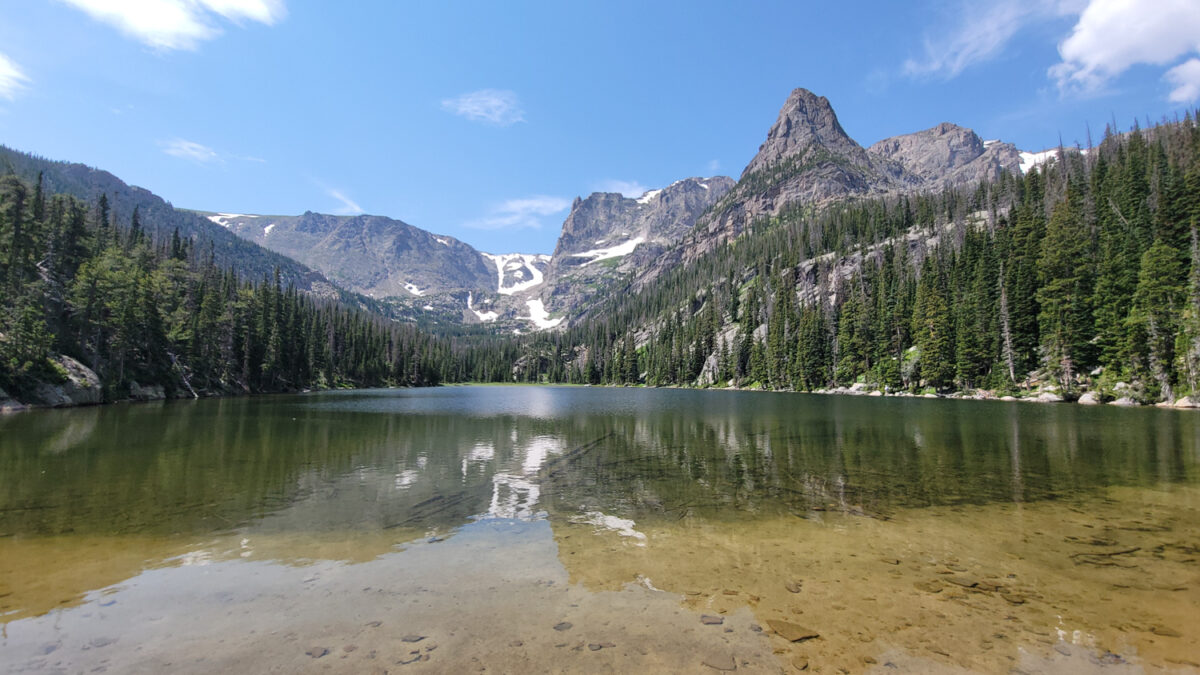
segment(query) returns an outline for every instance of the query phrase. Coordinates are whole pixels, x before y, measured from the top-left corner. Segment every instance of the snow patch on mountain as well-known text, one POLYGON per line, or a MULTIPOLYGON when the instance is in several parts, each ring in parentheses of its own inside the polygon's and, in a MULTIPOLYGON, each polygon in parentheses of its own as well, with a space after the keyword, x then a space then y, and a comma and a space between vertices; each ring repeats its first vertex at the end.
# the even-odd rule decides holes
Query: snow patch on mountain
POLYGON ((548 263, 551 257, 543 254, 524 254, 518 253, 493 255, 495 254, 481 253, 495 264, 497 271, 497 292, 506 295, 510 295, 536 287, 542 284, 544 280, 542 272, 534 265, 538 262, 548 263), (518 281, 509 285, 505 286, 505 277, 509 274, 518 281))
POLYGON ((207 219, 220 226, 227 228, 231 227, 231 220, 242 218, 255 218, 260 217, 255 215, 240 214, 234 213, 217 213, 219 214, 207 216, 207 219))
POLYGON ((551 320, 545 307, 544 302, 539 298, 534 300, 528 300, 527 304, 530 310, 530 317, 526 318, 531 321, 540 329, 549 329, 554 328, 563 322, 565 317, 561 317, 551 320))
POLYGON ((662 192, 662 189, 653 189, 655 190, 650 190, 644 193, 641 197, 636 200, 639 204, 647 204, 659 194, 662 192))
POLYGON ((421 290, 415 285, 410 282, 404 283, 404 288, 413 295, 419 297, 423 296, 426 292, 421 290))
MULTIPOLYGON (((1033 168, 1047 162, 1058 158, 1059 148, 1053 148, 1039 152, 1033 152, 1023 151, 1019 152, 1019 167, 1022 174, 1028 173, 1033 168)), ((1083 155, 1088 154, 1088 149, 1079 149, 1072 147, 1064 148, 1064 152, 1078 152, 1083 155)))
POLYGON ((482 322, 493 322, 497 320, 499 315, 494 311, 486 311, 482 312, 478 311, 473 308, 473 294, 469 293, 467 303, 468 310, 475 314, 482 322))
POLYGON ((446 246, 450 246, 450 244, 449 240, 439 237, 435 237, 435 241, 446 246))
POLYGON ((271 223, 265 227, 264 230, 264 236, 269 235, 276 225, 276 223, 271 223))
POLYGON ((574 257, 592 258, 583 264, 585 265, 591 264, 598 261, 625 256, 632 252, 639 245, 645 241, 644 237, 640 236, 615 246, 587 251, 581 253, 571 254, 574 257))

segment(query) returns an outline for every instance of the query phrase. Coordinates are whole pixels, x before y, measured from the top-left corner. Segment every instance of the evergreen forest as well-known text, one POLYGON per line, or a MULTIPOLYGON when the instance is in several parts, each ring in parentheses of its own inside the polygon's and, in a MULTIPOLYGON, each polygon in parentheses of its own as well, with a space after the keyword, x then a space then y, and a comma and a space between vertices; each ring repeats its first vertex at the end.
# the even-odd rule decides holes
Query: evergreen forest
POLYGON ((465 381, 740 387, 806 391, 851 387, 915 393, 1051 391, 1069 400, 1088 390, 1103 398, 1156 404, 1200 391, 1200 129, 1192 115, 1106 137, 1092 148, 1060 148, 1056 158, 1022 176, 1004 172, 998 180, 966 188, 841 202, 819 209, 799 206, 755 223, 694 261, 625 283, 569 329, 516 336, 424 327, 397 321, 341 299, 321 299, 281 282, 279 273, 249 280, 218 264, 210 247, 177 232, 159 241, 142 229, 136 208, 127 222, 114 222, 104 194, 91 204, 9 175, 0 177, 0 387, 17 399, 44 383, 65 382, 70 359, 96 372, 105 401, 128 398, 135 387, 161 386, 166 396, 195 396, 339 387, 418 386, 465 381))

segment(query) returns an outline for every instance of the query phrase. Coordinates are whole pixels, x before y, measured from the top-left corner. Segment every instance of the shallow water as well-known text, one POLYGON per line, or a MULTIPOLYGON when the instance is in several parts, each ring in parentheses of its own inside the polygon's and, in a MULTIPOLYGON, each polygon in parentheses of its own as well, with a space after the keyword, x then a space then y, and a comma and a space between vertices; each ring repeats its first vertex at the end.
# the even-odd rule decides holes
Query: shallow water
POLYGON ((891 672, 1133 672, 1200 669, 1200 417, 1190 412, 1005 403, 668 390, 531 387, 450 387, 132 405, 29 413, 0 420, 0 672, 323 671, 738 671, 891 672))

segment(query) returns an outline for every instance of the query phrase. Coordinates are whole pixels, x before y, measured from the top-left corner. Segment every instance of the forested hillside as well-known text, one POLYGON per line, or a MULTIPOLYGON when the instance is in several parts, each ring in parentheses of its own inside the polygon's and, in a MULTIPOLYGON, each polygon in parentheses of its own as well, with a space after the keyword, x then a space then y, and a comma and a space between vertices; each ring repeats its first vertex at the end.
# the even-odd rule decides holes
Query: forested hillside
POLYGON ((1057 159, 1022 176, 1009 173, 973 188, 839 203, 814 214, 801 205, 753 223, 744 233, 689 265, 678 265, 635 293, 617 294, 592 322, 562 334, 530 337, 519 349, 495 344, 477 358, 473 375, 580 382, 699 386, 732 384, 777 389, 816 390, 860 383, 871 389, 914 392, 987 390, 999 394, 1035 389, 1071 400, 1089 389, 1092 396, 1148 403, 1169 400, 1200 391, 1200 130, 1190 113, 1185 119, 1120 134, 1110 132, 1096 148, 1061 150, 1057 159))
POLYGON ((310 387, 436 384, 449 354, 448 343, 428 337, 415 329, 302 292, 281 281, 281 273, 249 280, 218 264, 212 241, 181 236, 177 229, 168 239, 156 239, 146 232, 136 207, 125 222, 115 222, 105 194, 91 205, 64 194, 47 195, 42 179, 31 185, 12 174, 0 176, 0 388, 20 401, 43 402, 55 383, 66 383, 69 374, 85 373, 80 387, 97 389, 86 398, 94 402, 138 396, 190 396, 223 393, 289 391, 310 387))
POLYGON ((145 189, 129 185, 109 172, 75 163, 48 160, 0 145, 0 175, 13 174, 30 184, 40 181, 46 195, 62 194, 72 196, 92 206, 104 200, 114 223, 128 223, 133 211, 138 209, 141 228, 156 241, 167 241, 176 230, 183 239, 191 239, 212 252, 214 261, 223 268, 234 268, 243 276, 255 278, 270 275, 278 268, 284 284, 329 297, 340 296, 346 299, 347 295, 335 287, 321 274, 292 259, 248 242, 196 213, 175 208, 160 197, 145 189))

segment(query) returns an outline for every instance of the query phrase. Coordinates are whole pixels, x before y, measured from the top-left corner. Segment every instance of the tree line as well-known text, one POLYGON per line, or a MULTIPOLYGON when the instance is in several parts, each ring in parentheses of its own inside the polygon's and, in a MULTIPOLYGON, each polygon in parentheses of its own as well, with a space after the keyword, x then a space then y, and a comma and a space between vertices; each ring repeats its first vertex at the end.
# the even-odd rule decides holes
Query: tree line
POLYGON ((281 284, 278 269, 273 278, 247 279, 214 263, 214 252, 175 232, 169 241, 156 241, 143 230, 137 208, 126 223, 113 223, 106 194, 90 205, 64 194, 45 195, 40 175, 33 186, 10 174, 0 177, 0 388, 19 399, 32 397, 39 382, 62 382, 67 375, 59 355, 72 357, 98 374, 105 401, 126 398, 135 383, 142 387, 162 386, 167 396, 290 391, 313 387, 439 384, 452 347, 409 326, 330 300, 323 300, 281 284))
POLYGON ((1055 159, 1024 175, 1007 174, 976 187, 843 203, 817 213, 799 206, 753 224, 745 233, 689 266, 672 269, 636 293, 617 292, 590 320, 564 333, 526 338, 515 361, 503 348, 491 347, 490 359, 512 365, 502 376, 518 380, 690 386, 724 384, 779 389, 810 390, 862 383, 880 389, 917 391, 990 390, 1004 393, 1035 386, 1052 387, 1070 399, 1086 389, 1150 403, 1200 391, 1200 131, 1190 112, 1184 119, 1122 133, 1110 130, 1095 148, 1062 148, 1055 159))

